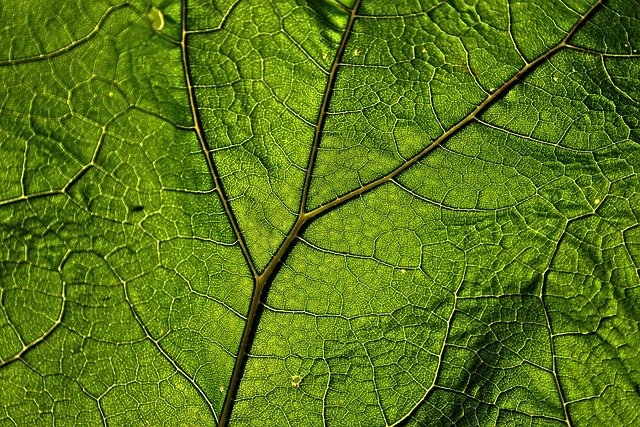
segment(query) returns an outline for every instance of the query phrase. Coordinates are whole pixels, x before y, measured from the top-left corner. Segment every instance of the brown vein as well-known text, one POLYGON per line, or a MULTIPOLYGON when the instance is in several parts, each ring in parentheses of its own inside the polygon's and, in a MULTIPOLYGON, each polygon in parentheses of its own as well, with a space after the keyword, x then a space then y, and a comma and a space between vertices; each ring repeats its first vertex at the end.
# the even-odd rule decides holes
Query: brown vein
POLYGON ((187 46, 189 33, 187 29, 187 0, 182 0, 181 7, 181 47, 183 68, 188 95, 189 104, 193 120, 194 128, 198 141, 205 156, 209 172, 213 180, 215 187, 224 210, 245 260, 254 278, 258 277, 258 273, 238 224, 222 185, 221 179, 214 162, 211 151, 204 134, 202 128, 201 120, 198 111, 192 77, 189 63, 187 46))

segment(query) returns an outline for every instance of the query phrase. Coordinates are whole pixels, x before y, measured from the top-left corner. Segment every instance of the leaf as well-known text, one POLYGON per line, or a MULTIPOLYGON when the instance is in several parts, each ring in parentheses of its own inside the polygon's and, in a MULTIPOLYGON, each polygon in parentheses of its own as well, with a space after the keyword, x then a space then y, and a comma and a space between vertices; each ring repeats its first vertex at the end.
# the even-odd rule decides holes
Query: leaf
POLYGON ((322 426, 530 425, 609 426, 638 425, 640 411, 640 279, 639 193, 640 17, 637 1, 436 1, 316 0, 133 0, 128 3, 32 0, 0 4, 0 275, 0 425, 153 425, 322 426))

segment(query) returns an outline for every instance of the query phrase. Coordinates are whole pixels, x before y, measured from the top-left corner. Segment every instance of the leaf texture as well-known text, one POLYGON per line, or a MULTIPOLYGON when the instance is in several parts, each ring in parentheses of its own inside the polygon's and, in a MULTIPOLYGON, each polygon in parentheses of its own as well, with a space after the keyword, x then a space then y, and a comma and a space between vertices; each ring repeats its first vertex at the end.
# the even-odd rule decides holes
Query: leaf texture
POLYGON ((0 426, 131 426, 136 425, 223 426, 632 426, 640 423, 640 181, 640 4, 634 0, 431 1, 335 0, 200 0, 64 1, 24 0, 0 5, 0 241, 0 426))

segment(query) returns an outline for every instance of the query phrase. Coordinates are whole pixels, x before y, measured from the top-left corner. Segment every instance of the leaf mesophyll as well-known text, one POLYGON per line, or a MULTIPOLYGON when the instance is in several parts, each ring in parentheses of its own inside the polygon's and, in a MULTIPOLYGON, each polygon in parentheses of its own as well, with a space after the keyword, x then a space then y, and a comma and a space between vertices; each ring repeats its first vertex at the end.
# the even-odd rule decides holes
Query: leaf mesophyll
POLYGON ((494 426, 632 426, 640 423, 639 365, 640 167, 640 10, 637 0, 425 1, 348 0, 190 0, 70 1, 19 0, 0 5, 0 273, 0 426, 494 426))

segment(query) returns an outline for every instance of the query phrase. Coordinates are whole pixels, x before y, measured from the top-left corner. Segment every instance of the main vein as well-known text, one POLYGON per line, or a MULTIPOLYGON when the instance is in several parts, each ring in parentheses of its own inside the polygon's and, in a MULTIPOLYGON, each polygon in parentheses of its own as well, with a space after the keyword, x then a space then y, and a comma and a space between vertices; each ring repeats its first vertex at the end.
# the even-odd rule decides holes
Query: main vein
POLYGON ((203 133, 194 93, 187 52, 187 43, 188 33, 186 26, 187 0, 182 0, 182 37, 181 41, 183 65, 188 92, 189 102, 199 143, 206 156, 207 164, 224 208, 245 259, 254 277, 255 283, 250 306, 233 370, 220 418, 219 427, 227 427, 247 361, 252 339, 260 319, 259 309, 267 293, 268 284, 303 229, 308 223, 347 202, 379 187, 390 181, 421 160, 436 148, 451 138, 467 125, 477 118, 525 76, 556 54, 559 50, 570 46, 568 42, 578 29, 588 20, 605 0, 598 0, 579 20, 559 43, 531 62, 525 63, 524 67, 499 88, 487 96, 481 104, 418 153, 387 174, 310 211, 306 210, 306 205, 314 167, 338 70, 353 27, 361 0, 356 0, 353 8, 349 10, 349 18, 329 73, 320 110, 315 128, 313 141, 304 181, 299 213, 291 229, 275 254, 270 260, 262 273, 258 273, 226 197, 209 148, 203 133))
POLYGON ((319 146, 322 135, 331 98, 335 84, 338 69, 353 28, 356 16, 361 0, 357 0, 349 12, 349 18, 333 61, 326 84, 320 109, 315 128, 313 141, 304 181, 299 213, 294 224, 276 253, 270 260, 264 270, 256 279, 250 307, 240 345, 222 412, 219 427, 226 427, 229 421, 242 376, 245 368, 251 341, 259 320, 259 308, 261 303, 266 295, 267 284, 280 263, 284 258, 300 233, 301 229, 310 218, 306 211, 306 202, 319 146))

